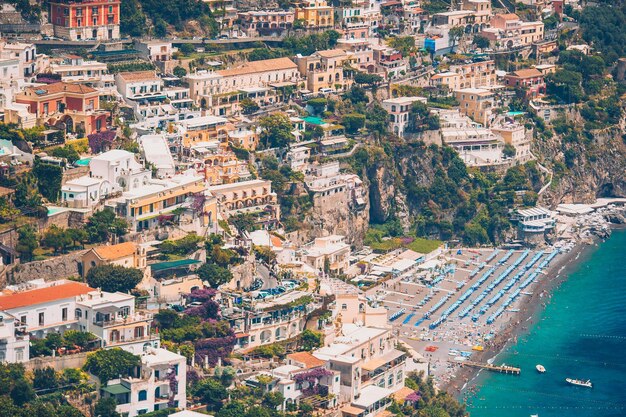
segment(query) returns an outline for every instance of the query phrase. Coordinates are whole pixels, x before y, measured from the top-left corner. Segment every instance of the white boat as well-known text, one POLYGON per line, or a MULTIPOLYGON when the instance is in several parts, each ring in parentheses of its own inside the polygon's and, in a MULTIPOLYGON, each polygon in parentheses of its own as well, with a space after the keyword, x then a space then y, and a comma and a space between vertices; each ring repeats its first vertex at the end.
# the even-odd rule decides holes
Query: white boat
POLYGON ((566 378, 566 382, 573 385, 584 387, 592 388, 592 384, 590 380, 581 380, 569 378, 566 378))
POLYGON ((546 371, 545 367, 543 365, 539 364, 537 365, 536 366, 536 370, 540 373, 545 373, 546 371))

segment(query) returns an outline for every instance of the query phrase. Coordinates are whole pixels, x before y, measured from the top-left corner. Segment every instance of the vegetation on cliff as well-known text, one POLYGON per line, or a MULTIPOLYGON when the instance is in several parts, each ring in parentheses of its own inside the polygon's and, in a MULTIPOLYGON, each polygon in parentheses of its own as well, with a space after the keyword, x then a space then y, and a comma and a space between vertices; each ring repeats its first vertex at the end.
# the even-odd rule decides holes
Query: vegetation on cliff
POLYGON ((467 168, 456 152, 450 147, 427 146, 422 142, 409 142, 387 140, 380 146, 363 147, 356 152, 351 161, 353 170, 366 177, 370 185, 371 218, 373 223, 383 224, 395 221, 399 216, 410 220, 410 232, 418 236, 445 240, 460 238, 468 245, 498 243, 511 227, 508 210, 516 206, 532 206, 536 202, 537 192, 542 184, 542 176, 534 162, 510 168, 504 175, 467 168))

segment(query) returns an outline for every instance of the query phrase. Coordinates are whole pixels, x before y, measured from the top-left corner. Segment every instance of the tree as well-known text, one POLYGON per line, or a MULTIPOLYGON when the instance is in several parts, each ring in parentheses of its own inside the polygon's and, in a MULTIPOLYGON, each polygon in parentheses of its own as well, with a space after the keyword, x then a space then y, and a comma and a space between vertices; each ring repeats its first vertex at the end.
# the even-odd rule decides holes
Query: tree
POLYGON ((266 408, 272 410, 276 410, 280 406, 282 406, 285 399, 283 395, 279 392, 266 392, 262 398, 261 405, 266 408))
POLYGON ((241 108, 242 108, 242 113, 247 115, 250 114, 257 112, 260 108, 258 104, 254 101, 251 99, 246 97, 239 103, 241 108))
POLYGON ((26 225, 18 230, 18 241, 15 249, 19 252, 20 256, 20 260, 23 262, 31 261, 33 258, 33 253, 35 249, 39 246, 38 244, 37 237, 35 233, 35 229, 30 225, 26 225))
POLYGON ((97 417, 120 417, 120 414, 116 410, 117 405, 117 401, 112 397, 105 398, 100 398, 96 404, 94 410, 94 415, 97 417))
POLYGON ((415 51, 415 38, 412 36, 398 36, 388 39, 388 45, 397 50, 401 53, 403 57, 406 57, 415 51))
POLYGON ((154 29, 155 35, 160 38, 164 38, 167 34, 167 23, 162 18, 158 18, 155 22, 154 29))
POLYGON ((307 106, 309 106, 313 109, 313 113, 318 115, 322 113, 325 109, 328 102, 327 98, 319 97, 317 98, 313 98, 308 100, 307 102, 307 106))
POLYGON ((354 134, 360 129, 364 127, 365 123, 365 116, 361 114, 355 113, 350 113, 352 114, 347 114, 343 116, 342 121, 342 125, 346 128, 346 132, 354 134))
POLYGON ((99 265, 91 268, 87 274, 86 280, 89 285, 94 288, 100 288, 104 291, 109 292, 127 292, 135 288, 138 283, 142 281, 143 275, 141 270, 134 268, 128 268, 116 265, 99 265))
POLYGON ((84 370, 99 378, 101 383, 106 384, 109 380, 117 378, 120 375, 127 376, 132 368, 140 365, 141 362, 140 357, 133 354, 120 348, 111 348, 113 349, 100 350, 88 354, 87 359, 83 367, 84 370))
POLYGON ((36 390, 48 390, 52 389, 57 388, 59 383, 57 375, 55 370, 51 367, 46 367, 42 369, 34 369, 34 376, 33 385, 36 390))
POLYGON ((293 128, 289 118, 285 114, 279 113, 275 113, 261 118, 259 124, 261 128, 260 141, 266 148, 284 147, 290 143, 294 138, 291 132, 292 132, 293 128))
POLYGON ((387 132, 388 126, 389 116, 386 110, 376 103, 367 113, 366 127, 379 135, 383 135, 387 132))
POLYGON ((115 140, 116 135, 116 131, 112 130, 103 131, 94 133, 87 136, 90 149, 95 154, 110 150, 115 140))
POLYGON ((490 44, 490 43, 489 39, 483 36, 479 35, 475 35, 473 39, 472 43, 476 48, 483 49, 489 48, 490 44))
POLYGON ((70 145, 66 145, 62 147, 57 147, 53 149, 49 152, 52 156, 60 158, 66 158, 67 162, 71 164, 80 159, 80 155, 74 147, 70 145))
POLYGON ((121 236, 127 232, 128 228, 128 223, 123 219, 117 218, 113 210, 107 208, 101 211, 94 213, 89 219, 86 226, 87 233, 88 233, 90 242, 103 242, 108 240, 112 235, 121 236))
POLYGON ((211 378, 207 378, 199 383, 195 390, 195 395, 199 397, 207 406, 207 410, 212 411, 217 411, 221 409, 224 401, 228 396, 228 393, 226 389, 218 380, 211 378))
POLYGON ((504 146, 503 151, 503 156, 507 158, 511 158, 515 157, 516 153, 516 149, 515 148, 512 144, 508 143, 507 142, 504 146))
POLYGON ((180 66, 176 66, 173 70, 173 75, 179 78, 182 78, 187 75, 187 70, 184 68, 180 66))
POLYGON ((377 84, 382 81, 382 77, 376 74, 372 74, 360 72, 358 72, 354 77, 354 82, 361 85, 365 84, 371 86, 369 87, 373 87, 377 84))
POLYGON ((11 398, 15 404, 20 407, 36 398, 36 394, 31 384, 24 378, 18 378, 14 383, 10 393, 11 398))
POLYGON ((313 331, 306 328, 302 333, 300 337, 300 346, 303 350, 308 351, 321 347, 323 344, 323 337, 322 333, 313 331))
POLYGON ((52 202, 56 202, 60 194, 63 174, 63 169, 59 166, 54 164, 44 163, 37 159, 36 158, 33 169, 33 173, 37 178, 37 180, 39 191, 45 198, 52 202))
POLYGON ((563 102, 568 103, 577 103, 581 101, 584 96, 584 93, 581 86, 582 76, 580 73, 562 69, 550 74, 546 78, 546 89, 547 93, 553 95, 563 102))
POLYGON ((233 275, 228 269, 215 264, 210 263, 206 263, 196 270, 198 277, 203 281, 208 282, 211 287, 217 289, 221 285, 226 283, 233 279, 233 275))
POLYGON ((185 55, 189 55, 193 53, 195 51, 195 47, 190 43, 184 43, 179 47, 179 51, 185 55))
POLYGON ((345 98, 349 100, 353 104, 355 105, 359 103, 367 103, 370 102, 364 89, 358 86, 354 85, 344 94, 345 98))
POLYGON ((121 3, 120 14, 120 32, 137 37, 142 35, 144 32, 146 24, 146 16, 142 13, 142 9, 140 6, 139 0, 126 0, 121 3))
POLYGON ((53 224, 45 233, 42 242, 44 246, 49 248, 53 248, 55 253, 58 253, 60 249, 64 250, 70 246, 72 242, 71 237, 65 230, 53 224))
POLYGON ((39 191, 37 179, 32 172, 22 176, 16 187, 14 202, 15 207, 23 213, 27 215, 35 216, 45 210, 42 204, 42 197, 39 191))
POLYGON ((74 246, 79 246, 83 244, 83 242, 87 241, 89 236, 86 230, 82 228, 68 228, 70 229, 66 229, 66 231, 68 238, 72 241, 74 246))
POLYGON ((456 26, 451 28, 450 28, 448 33, 449 35, 450 40, 452 41, 452 45, 456 45, 456 42, 461 39, 464 34, 464 28, 460 26, 456 26))

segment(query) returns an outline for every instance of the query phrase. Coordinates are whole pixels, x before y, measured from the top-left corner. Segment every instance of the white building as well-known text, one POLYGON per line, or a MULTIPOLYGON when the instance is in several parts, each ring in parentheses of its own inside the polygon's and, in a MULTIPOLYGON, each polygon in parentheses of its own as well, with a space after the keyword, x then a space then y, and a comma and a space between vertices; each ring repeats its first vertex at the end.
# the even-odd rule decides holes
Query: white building
POLYGON ((94 86, 107 87, 114 84, 114 76, 108 73, 107 64, 95 61, 87 61, 79 56, 70 55, 55 63, 50 64, 49 71, 53 74, 57 74, 61 76, 61 81, 71 83, 89 83, 94 86))
POLYGON ((74 207, 89 208, 94 206, 104 199, 125 191, 130 191, 147 185, 151 177, 151 173, 135 160, 134 154, 123 150, 111 150, 92 158, 89 163, 90 171, 89 176, 80 177, 74 180, 67 181, 62 187, 62 200, 69 205, 74 207))
POLYGON ((163 80, 153 71, 138 71, 136 72, 123 72, 115 74, 115 81, 118 91, 124 99, 137 101, 142 100, 164 99, 163 90, 163 80))
POLYGON ((171 407, 183 410, 187 408, 186 391, 186 378, 187 366, 185 357, 161 348, 147 348, 140 355, 142 365, 131 371, 131 375, 108 381, 107 385, 101 387, 101 396, 104 398, 113 397, 117 402, 116 412, 131 417, 171 407))
POLYGON ((82 283, 64 280, 48 283, 39 283, 38 287, 27 289, 16 289, 12 291, 6 291, 0 297, 0 311, 16 319, 21 327, 33 337, 44 338, 48 333, 53 332, 63 333, 66 329, 76 328, 77 320, 75 316, 76 304, 76 297, 94 290, 82 283))
POLYGON ((147 347, 159 348, 160 344, 160 336, 152 331, 151 324, 153 317, 151 313, 139 312, 135 310, 135 296, 118 292, 110 293, 95 290, 76 297, 76 303, 75 316, 78 321, 78 330, 92 332, 100 339, 103 347, 111 348, 118 347, 135 354, 142 352, 147 347))
POLYGON ((392 333, 392 329, 362 326, 356 324, 344 323, 340 332, 330 344, 313 352, 314 357, 328 362, 328 369, 341 372, 341 402, 350 402, 353 406, 364 409, 364 417, 376 414, 384 409, 391 402, 390 395, 403 387, 406 374, 405 370, 407 354, 395 348, 397 340, 392 333))
POLYGON ((332 235, 325 237, 317 238, 312 242, 302 247, 296 254, 297 259, 305 263, 319 271, 324 271, 327 267, 329 273, 338 274, 343 274, 349 268, 349 259, 351 251, 349 244, 345 243, 345 236, 332 235))
POLYGON ((37 58, 36 47, 34 44, 26 43, 8 43, 4 40, 0 40, 0 59, 18 59, 20 72, 22 77, 32 77, 37 71, 37 58))
POLYGON ((141 148, 142 153, 146 161, 151 164, 156 168, 156 176, 159 178, 163 178, 172 177, 176 172, 175 162, 172 156, 165 136, 161 134, 154 135, 144 135, 138 138, 138 142, 141 148))
POLYGON ((29 357, 29 336, 26 332, 22 331, 20 323, 16 318, 4 312, 0 311, 0 363, 19 363, 28 361, 29 357))
POLYGON ((393 133, 399 136, 403 137, 410 118, 410 111, 413 103, 420 102, 425 104, 427 103, 427 99, 423 97, 399 97, 385 100, 382 103, 384 109, 389 113, 391 122, 390 126, 393 133))
POLYGON ((148 41, 136 41, 134 47, 141 53, 142 57, 154 62, 165 62, 171 60, 174 49, 171 42, 163 40, 150 40, 148 41))

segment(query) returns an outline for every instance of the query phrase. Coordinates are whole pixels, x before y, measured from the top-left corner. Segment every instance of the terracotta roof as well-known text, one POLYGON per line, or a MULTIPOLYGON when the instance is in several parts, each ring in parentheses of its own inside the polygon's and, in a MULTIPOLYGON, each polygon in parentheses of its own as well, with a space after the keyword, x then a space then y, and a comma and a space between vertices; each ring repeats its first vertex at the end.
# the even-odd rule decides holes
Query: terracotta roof
POLYGON ((78 94, 87 94, 97 92, 97 90, 93 88, 80 84, 76 84, 61 82, 57 82, 45 86, 33 87, 29 87, 28 91, 38 96, 42 96, 55 94, 63 92, 78 94))
POLYGON ((288 354, 287 357, 293 361, 304 364, 307 369, 324 365, 326 362, 315 357, 309 352, 295 352, 297 353, 288 354))
POLYGON ((317 54, 322 57, 327 58, 337 57, 346 55, 345 51, 341 49, 333 49, 329 50, 325 50, 317 51, 317 54))
POLYGON ((400 403, 404 402, 407 397, 411 394, 415 392, 415 391, 405 386, 400 389, 392 394, 393 399, 400 403))
POLYGON ((94 289, 83 283, 75 282, 69 282, 59 285, 53 285, 49 287, 37 289, 0 296, 0 310, 5 310, 36 305, 48 302, 70 298, 88 293, 94 289))
POLYGON ((289 69, 296 69, 297 65, 290 59, 285 57, 284 58, 280 58, 256 61, 248 62, 238 67, 224 70, 217 71, 216 73, 223 76, 234 76, 247 74, 261 72, 273 71, 289 69))
POLYGON ((126 242, 114 245, 100 246, 93 249, 94 253, 100 258, 104 260, 113 260, 125 257, 130 256, 135 253, 136 249, 136 244, 133 242, 126 242))
POLYGON ((505 20, 520 20, 519 16, 513 13, 510 13, 506 14, 501 14, 496 16, 499 17, 505 20))
POLYGON ((122 79, 128 82, 138 81, 151 80, 158 80, 158 78, 155 71, 136 71, 134 72, 122 72, 118 74, 122 79))
POLYGON ((270 238, 273 246, 276 247, 282 247, 282 240, 276 236, 272 235, 271 234, 270 238))
POLYGON ((538 77, 543 75, 540 71, 534 68, 529 68, 531 69, 526 69, 518 70, 513 72, 513 75, 520 78, 527 78, 538 77))
POLYGON ((391 411, 385 409, 385 410, 382 411, 375 415, 375 417, 390 417, 394 415, 391 411))

